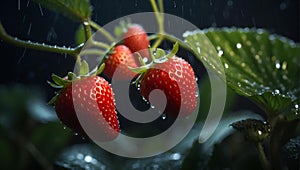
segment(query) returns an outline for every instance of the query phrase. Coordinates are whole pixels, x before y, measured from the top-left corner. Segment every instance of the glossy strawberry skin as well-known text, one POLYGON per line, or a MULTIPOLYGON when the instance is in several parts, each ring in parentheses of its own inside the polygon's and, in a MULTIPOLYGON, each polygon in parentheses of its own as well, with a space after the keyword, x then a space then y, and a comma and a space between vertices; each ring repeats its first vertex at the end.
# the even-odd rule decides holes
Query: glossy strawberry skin
POLYGON ((124 43, 133 53, 136 52, 140 52, 143 57, 149 57, 148 52, 149 42, 147 34, 143 28, 143 27, 137 24, 132 24, 134 25, 129 26, 127 32, 123 35, 124 43))
MULTIPOLYGON (((191 66, 184 60, 175 56, 163 63, 154 64, 150 69, 146 71, 141 80, 140 85, 141 94, 148 100, 150 92, 155 89, 160 89, 165 93, 167 100, 167 104, 164 113, 165 113, 174 117, 178 115, 181 108, 182 113, 179 115, 184 117, 189 115, 193 113, 196 109, 197 101, 196 93, 197 87, 195 75, 193 70, 191 66)), ((152 105, 159 104, 161 99, 153 101, 152 105)))
POLYGON ((113 93, 111 88, 107 81, 101 77, 95 76, 89 76, 91 77, 82 78, 78 80, 75 80, 71 83, 65 86, 59 94, 55 104, 55 109, 59 118, 64 124, 72 129, 76 132, 82 135, 87 136, 94 140, 99 141, 109 141, 114 139, 119 135, 120 129, 118 120, 115 109, 113 93), (83 126, 83 122, 84 124, 84 129, 83 126))
POLYGON ((134 68, 138 67, 137 66, 136 61, 134 58, 130 49, 124 45, 119 45, 115 47, 112 53, 108 57, 105 61, 105 67, 103 73, 108 76, 109 79, 112 79, 113 77, 114 76, 115 80, 127 80, 133 78, 136 74, 128 68, 128 66, 134 68), (116 72, 115 72, 117 68, 120 69, 117 73, 118 74, 114 75, 116 72))

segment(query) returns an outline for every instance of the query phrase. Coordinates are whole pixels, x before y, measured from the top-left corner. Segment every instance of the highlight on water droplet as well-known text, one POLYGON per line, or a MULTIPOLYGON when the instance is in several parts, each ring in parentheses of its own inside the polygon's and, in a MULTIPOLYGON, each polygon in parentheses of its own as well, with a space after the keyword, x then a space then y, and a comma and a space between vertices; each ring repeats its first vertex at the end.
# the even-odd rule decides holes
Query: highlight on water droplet
POLYGON ((236 46, 236 48, 240 49, 242 46, 242 44, 241 43, 237 43, 236 46))

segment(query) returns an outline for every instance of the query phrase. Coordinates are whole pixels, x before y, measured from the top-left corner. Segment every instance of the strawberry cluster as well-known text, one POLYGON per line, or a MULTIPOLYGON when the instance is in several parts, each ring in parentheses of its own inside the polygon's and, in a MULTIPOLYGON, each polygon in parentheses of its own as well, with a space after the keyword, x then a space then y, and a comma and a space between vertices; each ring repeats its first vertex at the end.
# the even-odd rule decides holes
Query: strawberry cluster
MULTIPOLYGON (((142 96, 149 101, 149 96, 152 90, 158 89, 164 92, 166 96, 167 102, 166 109, 161 112, 174 117, 179 115, 184 117, 188 116, 195 111, 197 102, 196 92, 197 88, 196 80, 194 72, 190 64, 183 59, 176 56, 178 45, 176 42, 171 52, 167 54, 161 49, 156 49, 155 53, 152 51, 148 37, 144 29, 139 25, 134 24, 128 27, 127 31, 123 36, 123 43, 117 45, 110 51, 101 67, 90 72, 88 70, 80 71, 80 76, 70 72, 67 77, 63 78, 53 75, 53 83, 49 82, 51 86, 61 89, 51 101, 54 104, 56 112, 59 118, 64 124, 82 135, 92 137, 93 140, 100 141, 109 141, 114 139, 118 136, 120 129, 114 98, 113 90, 108 82, 103 78, 97 75, 102 72, 111 80, 116 79, 121 81, 131 79, 135 77, 140 87, 140 92, 142 96), (117 68, 123 74, 118 76, 114 75, 117 68), (147 63, 144 62, 143 58, 147 59, 147 63), (85 128, 81 127, 84 122, 85 128)), ((79 68, 88 68, 87 63, 82 61, 79 68)), ((154 106, 159 103, 159 99, 150 104, 154 106)))

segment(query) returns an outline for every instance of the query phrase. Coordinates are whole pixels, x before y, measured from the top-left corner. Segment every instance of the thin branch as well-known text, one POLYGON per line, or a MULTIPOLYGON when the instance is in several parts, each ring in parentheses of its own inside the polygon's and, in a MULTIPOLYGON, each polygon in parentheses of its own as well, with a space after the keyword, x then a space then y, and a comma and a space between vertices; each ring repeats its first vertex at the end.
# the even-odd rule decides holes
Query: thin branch
POLYGON ((261 143, 259 141, 256 145, 257 150, 260 157, 261 162, 264 169, 266 170, 270 170, 271 168, 270 164, 266 156, 261 143))
POLYGON ((89 24, 90 24, 92 28, 98 31, 102 34, 111 42, 115 42, 115 40, 113 36, 107 31, 99 25, 93 21, 91 20, 89 20, 89 24))
POLYGON ((89 23, 90 22, 84 21, 83 20, 82 26, 83 24, 85 35, 86 41, 90 38, 92 34, 91 31, 91 27, 89 23))
POLYGON ((156 0, 150 0, 151 5, 155 14, 159 29, 159 33, 157 34, 159 34, 158 38, 152 47, 155 48, 156 48, 160 45, 163 40, 163 36, 160 35, 164 34, 164 23, 163 8, 163 4, 162 0, 159 0, 159 10, 155 1, 156 0))
POLYGON ((80 45, 74 48, 70 48, 57 46, 48 45, 43 43, 43 44, 35 42, 21 40, 15 37, 13 37, 6 33, 6 32, 0 20, 0 37, 4 42, 15 45, 21 47, 37 50, 50 52, 67 54, 75 57, 78 55, 81 50, 83 46, 83 44, 80 45))

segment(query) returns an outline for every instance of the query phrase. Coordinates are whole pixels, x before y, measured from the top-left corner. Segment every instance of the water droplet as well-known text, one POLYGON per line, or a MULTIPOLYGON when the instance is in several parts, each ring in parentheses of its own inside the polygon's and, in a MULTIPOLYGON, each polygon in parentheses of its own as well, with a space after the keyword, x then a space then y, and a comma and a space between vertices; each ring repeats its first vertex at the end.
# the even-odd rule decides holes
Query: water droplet
POLYGON ((238 87, 241 87, 241 83, 239 82, 237 82, 238 87))
POLYGON ((66 127, 66 126, 64 126, 63 128, 65 131, 66 127))
POLYGON ((262 135, 262 131, 259 130, 257 131, 259 135, 262 135))
POLYGON ((162 114, 161 117, 164 121, 167 117, 166 114, 162 114))
POLYGON ((275 66, 277 69, 280 69, 281 66, 278 60, 277 59, 275 66))
POLYGON ((221 50, 218 51, 218 56, 221 57, 222 56, 224 52, 221 50))
POLYGON ((274 92, 274 94, 279 94, 280 92, 277 88, 274 92))
POLYGON ((229 67, 227 63, 224 64, 224 65, 227 70, 229 67))
POLYGON ((285 60, 282 64, 282 69, 285 70, 286 70, 287 66, 287 62, 285 60))
POLYGON ((175 0, 173 1, 174 5, 174 8, 176 8, 176 1, 175 0))
POLYGON ((297 109, 299 108, 299 105, 297 104, 296 103, 294 107, 297 109))
POLYGON ((237 43, 236 46, 236 48, 240 49, 242 47, 241 43, 237 43))
POLYGON ((154 109, 156 107, 152 105, 151 104, 151 108, 154 109))
POLYGON ((200 53, 201 51, 199 46, 198 48, 197 46, 197 50, 200 55, 200 53))
POLYGON ((74 133, 75 136, 79 135, 77 134, 79 133, 74 133))
POLYGON ((84 161, 88 162, 92 162, 92 158, 93 159, 90 155, 86 155, 84 158, 84 161))
POLYGON ((89 22, 88 21, 84 21, 83 24, 83 25, 88 26, 89 24, 89 22))
POLYGON ((179 160, 181 158, 181 154, 177 153, 175 153, 170 156, 172 160, 179 160))

